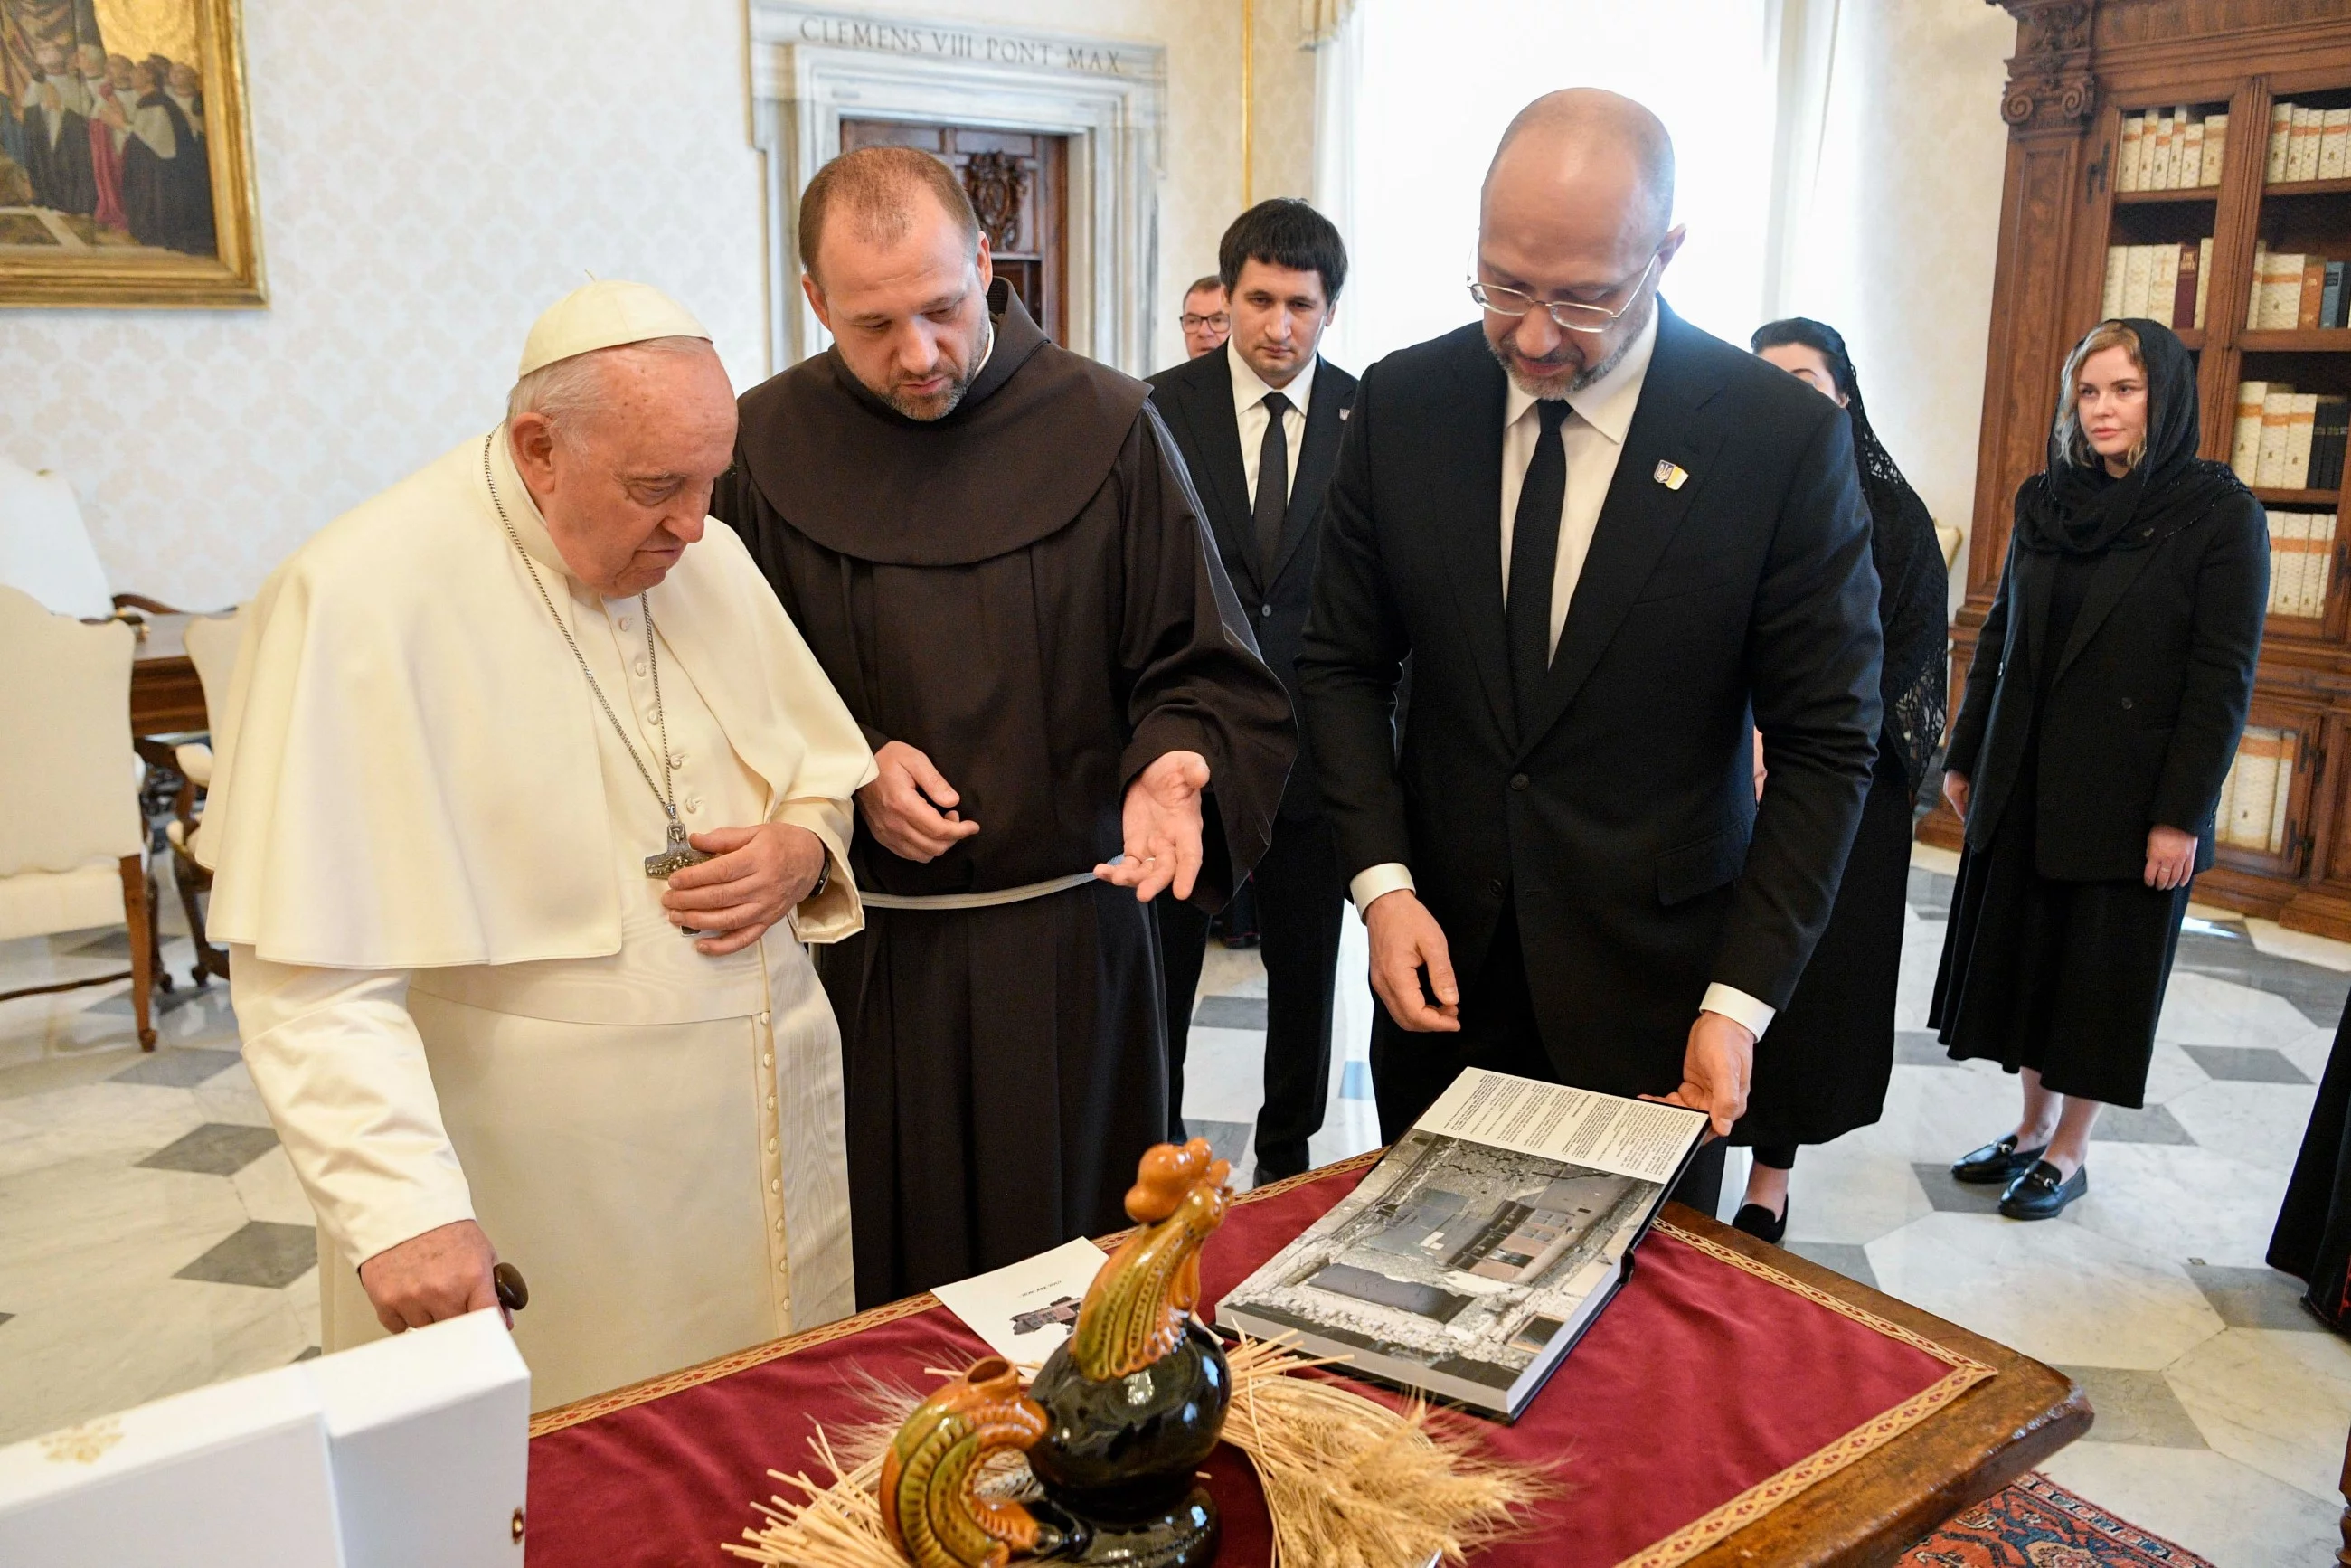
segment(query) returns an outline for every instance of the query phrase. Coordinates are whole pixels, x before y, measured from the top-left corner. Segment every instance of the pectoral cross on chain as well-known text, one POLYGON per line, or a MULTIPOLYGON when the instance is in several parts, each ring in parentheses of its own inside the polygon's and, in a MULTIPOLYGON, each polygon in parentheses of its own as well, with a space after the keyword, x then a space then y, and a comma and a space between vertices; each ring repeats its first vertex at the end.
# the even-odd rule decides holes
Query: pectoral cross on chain
POLYGON ((666 844, 664 850, 643 860, 645 873, 651 879, 665 880, 675 873, 711 859, 710 855, 691 846, 682 823, 673 815, 669 821, 666 844))

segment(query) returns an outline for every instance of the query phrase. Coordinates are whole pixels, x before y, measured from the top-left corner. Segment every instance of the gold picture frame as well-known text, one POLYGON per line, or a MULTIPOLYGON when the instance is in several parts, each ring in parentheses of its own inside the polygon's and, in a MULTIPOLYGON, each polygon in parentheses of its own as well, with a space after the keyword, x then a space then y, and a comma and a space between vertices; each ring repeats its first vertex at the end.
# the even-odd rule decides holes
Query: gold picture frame
MULTIPOLYGON (((179 250, 131 236, 142 225, 100 204, 96 214, 70 211, 74 199, 48 205, 32 173, 42 154, 31 150, 21 165, 0 145, 0 308, 238 308, 266 306, 266 290, 238 0, 0 0, 0 93, 39 90, 30 75, 57 57, 59 19, 86 27, 108 15, 162 19, 193 38, 200 73, 195 126, 209 188, 213 255, 179 250), (28 18, 50 29, 38 34, 26 25, 28 18)), ((30 149, 34 139, 53 129, 42 116, 57 112, 60 126, 48 143, 99 129, 45 106, 37 110, 19 100, 5 105, 18 112, 17 144, 30 149)), ((181 131, 180 155, 188 151, 186 99, 174 94, 172 110, 161 108, 162 85, 149 91, 134 84, 110 98, 145 107, 181 131)), ((112 55, 110 74, 143 85, 171 60, 151 45, 144 59, 112 55)), ((108 89, 94 78, 76 83, 86 104, 108 89)), ((132 132, 117 128, 112 140, 127 147, 132 132)), ((204 209, 201 193, 192 200, 199 225, 204 209)), ((81 42, 79 54, 108 49, 81 42)))

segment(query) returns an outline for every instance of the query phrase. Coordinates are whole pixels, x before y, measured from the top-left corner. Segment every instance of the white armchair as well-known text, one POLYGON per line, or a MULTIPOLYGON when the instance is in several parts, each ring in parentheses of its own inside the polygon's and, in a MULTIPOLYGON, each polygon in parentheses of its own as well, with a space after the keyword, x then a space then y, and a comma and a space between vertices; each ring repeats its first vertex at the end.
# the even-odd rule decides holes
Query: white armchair
POLYGON ((0 695, 0 940, 122 924, 129 928, 131 966, 130 971, 0 992, 0 999, 130 979, 141 1048, 154 1049, 151 1013, 156 966, 153 894, 145 861, 146 831, 138 802, 142 768, 132 747, 128 715, 134 631, 120 622, 93 624, 52 612, 26 592, 0 585, 0 670, 7 673, 0 695))
MULTIPOLYGON (((196 803, 197 792, 210 789, 214 757, 209 744, 191 741, 176 747, 173 758, 183 781, 175 800, 173 820, 166 825, 166 837, 172 847, 175 880, 196 953, 191 977, 201 988, 212 975, 227 977, 226 954, 206 941, 198 898, 209 891, 212 877, 193 853, 203 825, 203 808, 196 803)), ((204 692, 209 729, 214 729, 230 689, 240 634, 238 615, 234 611, 225 616, 195 618, 184 629, 184 644, 204 692)))

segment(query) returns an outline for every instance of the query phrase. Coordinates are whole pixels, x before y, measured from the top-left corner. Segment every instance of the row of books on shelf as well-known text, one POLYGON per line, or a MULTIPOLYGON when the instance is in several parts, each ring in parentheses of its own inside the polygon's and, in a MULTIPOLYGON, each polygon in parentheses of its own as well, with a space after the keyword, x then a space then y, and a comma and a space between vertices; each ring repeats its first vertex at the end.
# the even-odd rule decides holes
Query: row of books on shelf
POLYGON ((2196 189, 2219 185, 2229 116, 2223 112, 2206 115, 2184 107, 2167 110, 2150 110, 2124 120, 2116 184, 2116 191, 2196 189))
POLYGON ((2266 240, 2257 241, 2246 323, 2248 329, 2339 329, 2351 325, 2351 287, 2346 287, 2346 263, 2316 256, 2269 250, 2266 240))
POLYGON ((2271 510, 2268 516, 2271 556, 2270 591, 2267 610, 2269 614, 2315 619, 2322 617, 2330 583, 2337 517, 2335 514, 2271 510))
POLYGON ((2335 489, 2343 483, 2346 437, 2351 437, 2351 398, 2297 392, 2283 382, 2248 381, 2240 382, 2230 465, 2249 486, 2286 489, 2335 489))
POLYGON ((2273 103, 2265 175, 2267 183, 2292 183, 2351 178, 2351 108, 2319 109, 2282 100, 2273 103))
POLYGON ((2223 844, 2271 854, 2284 853, 2287 815, 2299 746, 2298 732, 2250 725, 2244 731, 2236 758, 2224 782, 2215 818, 2216 838, 2223 844))
POLYGON ((2101 314, 2104 319, 2132 317, 2154 319, 2176 329, 2201 327, 2204 323, 2213 241, 2210 237, 2175 244, 2117 246, 2108 247, 2101 314))

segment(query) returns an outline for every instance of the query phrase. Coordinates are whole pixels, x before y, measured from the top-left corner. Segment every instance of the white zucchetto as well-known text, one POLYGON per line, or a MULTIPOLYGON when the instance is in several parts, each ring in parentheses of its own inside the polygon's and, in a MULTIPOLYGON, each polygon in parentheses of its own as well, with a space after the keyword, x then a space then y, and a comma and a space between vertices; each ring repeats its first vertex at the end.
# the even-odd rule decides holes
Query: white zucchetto
POLYGON ((572 291, 546 310, 534 324, 526 341, 517 375, 518 380, 548 365, 590 351, 666 337, 688 337, 709 340, 711 335, 690 313, 662 291, 643 284, 616 279, 597 280, 572 291))

